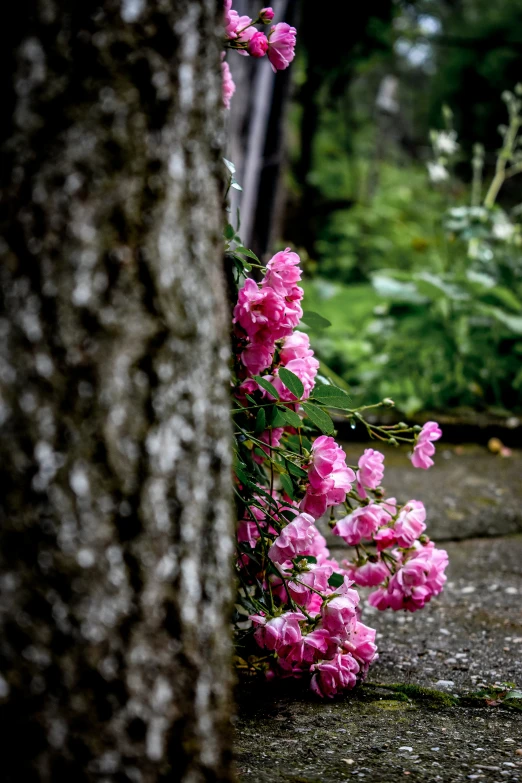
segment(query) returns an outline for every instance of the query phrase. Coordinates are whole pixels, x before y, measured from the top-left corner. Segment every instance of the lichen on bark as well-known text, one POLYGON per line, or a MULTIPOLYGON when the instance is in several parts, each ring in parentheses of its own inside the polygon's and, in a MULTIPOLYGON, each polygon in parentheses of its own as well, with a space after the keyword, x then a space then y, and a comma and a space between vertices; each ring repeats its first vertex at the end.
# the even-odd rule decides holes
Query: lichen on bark
POLYGON ((7 781, 227 781, 230 776, 230 642, 227 629, 231 590, 230 427, 229 423, 227 308, 222 269, 221 85, 219 43, 220 4, 209 0, 104 0, 82 3, 30 0, 15 7, 2 50, 7 70, 1 95, 8 119, 0 130, 4 168, 1 181, 0 462, 2 493, 0 500, 0 713, 4 727, 3 779, 7 781), (24 754, 15 749, 18 737, 24 736, 24 754))

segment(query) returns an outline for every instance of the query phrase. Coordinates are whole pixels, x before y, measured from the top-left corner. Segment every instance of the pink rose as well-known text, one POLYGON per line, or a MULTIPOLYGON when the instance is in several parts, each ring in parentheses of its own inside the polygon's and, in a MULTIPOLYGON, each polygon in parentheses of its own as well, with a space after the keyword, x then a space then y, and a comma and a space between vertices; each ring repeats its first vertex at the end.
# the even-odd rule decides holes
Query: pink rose
POLYGON ((379 552, 386 549, 396 545, 396 541, 395 530, 389 527, 385 527, 380 529, 374 534, 373 539, 376 544, 377 548, 379 552))
POLYGON ((300 555, 309 554, 314 545, 314 538, 321 535, 315 526, 313 517, 305 513, 301 513, 285 527, 283 529, 268 551, 268 555, 273 562, 282 564, 300 555))
POLYGON ((377 658, 377 647, 375 643, 376 631, 360 622, 357 621, 352 631, 348 640, 343 643, 344 650, 351 653, 356 659, 367 666, 377 658))
MULTIPOLYGON (((262 371, 266 369, 271 365, 273 358, 274 347, 273 345, 254 342, 249 344, 241 353, 241 361, 251 375, 259 375, 262 371)), ((255 384, 257 389, 257 384, 255 384)))
POLYGON ((356 607, 359 601, 359 594, 354 590, 348 590, 349 594, 337 596, 323 605, 321 609, 322 625, 325 628, 334 636, 342 640, 347 639, 350 633, 351 627, 355 621, 357 614, 356 607))
POLYGON ((344 452, 330 436, 321 436, 313 443, 311 461, 308 473, 309 482, 310 482, 300 508, 316 518, 320 517, 328 507, 342 503, 345 499, 355 478, 353 471, 346 465, 344 452))
POLYGON ((247 542, 251 548, 255 548, 257 541, 260 537, 258 526, 254 521, 243 520, 238 524, 237 538, 239 542, 247 542))
POLYGON ((288 248, 275 254, 267 263, 265 277, 261 285, 271 287, 283 296, 288 296, 295 292, 296 284, 301 278, 301 271, 299 267, 300 259, 299 255, 288 248))
POLYGON ((360 566, 354 564, 347 561, 345 563, 349 578, 354 580, 356 584, 366 587, 375 587, 383 582, 391 574, 386 565, 380 558, 373 562, 369 560, 364 564, 360 566))
POLYGON ((250 38, 248 45, 248 52, 251 56, 259 58, 264 56, 266 54, 268 47, 268 40, 265 34, 257 30, 250 38))
POLYGON ((232 0, 224 0, 224 21, 225 29, 231 22, 231 12, 232 0))
POLYGON ((385 509, 380 504, 372 503, 369 505, 356 508, 352 513, 338 520, 332 531, 333 534, 341 537, 351 546, 356 546, 364 539, 369 540, 379 527, 386 523, 389 518, 385 509))
POLYGON ((296 330, 291 335, 284 339, 280 354, 281 361, 285 366, 291 361, 297 359, 305 359, 314 355, 314 351, 310 349, 310 343, 308 335, 302 332, 296 330))
POLYGON ((381 483, 384 473, 384 455, 373 449, 366 449, 358 462, 359 469, 356 474, 357 480, 357 490, 361 498, 365 499, 367 495, 364 487, 371 489, 376 489, 381 483))
POLYGON ((395 523, 394 528, 397 542, 400 547, 410 547, 413 543, 423 532, 426 528, 425 520, 427 515, 422 501, 410 500, 402 509, 395 523))
POLYGON ((238 301, 234 309, 234 323, 239 323, 251 339, 263 328, 276 329, 280 326, 285 315, 285 300, 276 293, 274 289, 268 287, 260 288, 254 280, 248 277, 238 295, 238 301))
POLYGON ((325 512, 326 508, 343 502, 355 478, 355 473, 346 465, 344 452, 331 436, 320 436, 315 441, 312 447, 311 459, 308 472, 309 485, 301 505, 301 509, 317 518, 325 512))
POLYGON ((262 615, 255 615, 250 617, 253 623, 259 626, 253 635, 259 646, 266 649, 276 651, 278 655, 290 662, 301 662, 303 657, 303 647, 302 636, 299 622, 305 619, 301 613, 291 611, 267 621, 262 615))
POLYGON ((252 19, 247 16, 240 16, 235 10, 230 8, 226 2, 225 7, 225 34, 228 39, 234 39, 241 38, 250 29, 256 29, 249 26, 252 25, 252 19))
POLYGON ((421 431, 418 436, 411 459, 412 463, 415 468, 427 469, 435 463, 431 458, 435 452, 435 447, 432 441, 436 441, 442 436, 442 432, 439 426, 436 422, 430 421, 424 424, 421 431))
POLYGON ((269 36, 268 58, 274 71, 286 69, 294 58, 295 54, 296 34, 296 29, 285 23, 279 23, 272 27, 269 36))
MULTIPOLYGON (((222 63, 222 80, 223 78, 222 92, 223 102, 226 109, 230 109, 230 101, 236 89, 236 87, 232 77, 228 63, 223 60, 222 63)), ((224 51, 222 54, 222 59, 227 55, 224 51)))
POLYGON ((447 553, 434 547, 432 542, 423 546, 417 541, 414 553, 409 553, 403 558, 398 557, 398 568, 387 587, 380 588, 369 596, 369 604, 381 610, 389 608, 395 611, 403 609, 412 612, 422 608, 432 597, 440 593, 446 580, 445 571, 448 561, 447 553))
POLYGON ((307 608, 310 602, 315 594, 309 589, 310 587, 319 592, 325 592, 329 590, 328 580, 333 572, 333 568, 328 565, 318 565, 312 564, 307 571, 300 573, 296 580, 288 581, 286 588, 283 584, 277 593, 283 600, 287 600, 287 588, 292 598, 298 605, 307 608))
POLYGON ((303 637, 304 650, 303 655, 303 659, 308 662, 316 661, 322 658, 328 659, 334 657, 339 645, 339 640, 331 636, 328 630, 323 628, 318 628, 303 637))
POLYGON ((315 664, 310 669, 315 671, 311 681, 311 688, 315 693, 321 697, 332 697, 339 692, 354 687, 357 681, 357 675, 359 671, 359 665, 350 653, 344 655, 339 653, 331 660, 315 664))

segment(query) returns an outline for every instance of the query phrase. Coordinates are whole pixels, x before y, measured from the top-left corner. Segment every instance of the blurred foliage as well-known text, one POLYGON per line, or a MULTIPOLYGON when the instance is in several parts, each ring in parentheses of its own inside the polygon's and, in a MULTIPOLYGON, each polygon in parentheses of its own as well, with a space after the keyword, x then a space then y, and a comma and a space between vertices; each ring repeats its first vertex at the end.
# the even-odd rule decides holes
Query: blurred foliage
MULTIPOLYGON (((403 169, 383 162, 379 172, 379 186, 371 198, 357 199, 351 209, 336 211, 328 215, 318 232, 315 248, 321 262, 318 267, 322 275, 346 282, 353 280, 368 280, 371 272, 384 266, 389 266, 398 269, 439 268, 441 247, 445 240, 440 228, 440 217, 444 203, 440 193, 428 187, 425 168, 411 165, 406 176, 403 169)), ((358 168, 360 190, 366 189, 364 179, 370 175, 360 162, 358 168)), ((327 166, 320 176, 327 176, 327 166)))
POLYGON ((497 126, 499 121, 498 96, 508 86, 512 86, 520 80, 522 61, 522 5, 519 0, 462 0, 448 7, 445 3, 429 2, 417 5, 418 12, 424 6, 427 12, 434 10, 440 20, 441 27, 436 52, 436 67, 430 82, 430 123, 438 126, 442 104, 449 104, 455 109, 455 123, 463 147, 469 151, 476 140, 480 139, 487 149, 493 151, 498 142, 497 126))
POLYGON ((522 5, 516 0, 499 0, 495 5, 482 0, 421 0, 411 1, 384 2, 377 14, 375 3, 358 10, 358 27, 364 45, 355 45, 350 37, 340 56, 331 46, 313 50, 315 35, 305 39, 296 70, 298 93, 291 109, 289 199, 285 235, 307 260, 306 304, 332 321, 332 328, 313 337, 320 356, 351 385, 353 395, 373 399, 391 396, 404 412, 465 407, 504 413, 522 410, 522 251, 519 222, 522 213, 520 183, 513 175, 522 169, 518 142, 505 151, 510 126, 499 94, 522 74, 522 5), (451 104, 454 116, 443 104, 451 104))
POLYGON ((463 406, 486 409, 501 414, 520 409, 522 397, 522 241, 519 228, 501 208, 469 207, 452 207, 446 213, 444 225, 447 240, 446 253, 438 259, 439 270, 386 268, 373 272, 370 284, 346 284, 318 277, 306 282, 307 305, 330 319, 333 328, 316 336, 314 342, 320 356, 350 384, 355 399, 359 395, 372 401, 386 397, 394 399, 399 409, 410 415, 422 409, 444 409, 463 406))

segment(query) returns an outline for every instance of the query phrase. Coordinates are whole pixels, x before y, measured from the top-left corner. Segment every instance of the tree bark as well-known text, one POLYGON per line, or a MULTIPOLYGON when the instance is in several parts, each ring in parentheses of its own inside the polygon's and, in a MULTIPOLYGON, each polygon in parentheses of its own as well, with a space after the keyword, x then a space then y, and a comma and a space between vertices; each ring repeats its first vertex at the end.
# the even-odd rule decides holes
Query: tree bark
POLYGON ((0 438, 0 708, 3 781, 187 782, 230 781, 230 665, 229 612, 232 590, 232 534, 228 384, 228 316, 222 268, 222 115, 219 31, 223 4, 214 0, 18 0, 4 24, 1 145, 3 158, 1 189, 0 438))

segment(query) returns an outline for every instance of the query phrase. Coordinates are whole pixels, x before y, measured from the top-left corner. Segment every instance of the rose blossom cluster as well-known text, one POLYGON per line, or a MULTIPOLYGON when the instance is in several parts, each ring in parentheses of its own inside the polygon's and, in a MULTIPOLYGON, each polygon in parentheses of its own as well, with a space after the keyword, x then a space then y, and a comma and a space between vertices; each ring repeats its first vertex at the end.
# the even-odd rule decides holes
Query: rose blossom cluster
MULTIPOLYGON (((236 326, 236 334, 242 346, 240 359, 248 374, 255 376, 272 365, 278 340, 286 340, 281 348, 283 364, 300 377, 310 392, 318 367, 318 363, 309 347, 309 340, 306 334, 294 331, 302 316, 301 302, 304 291, 297 284, 301 277, 301 272, 298 266, 300 260, 298 255, 288 248, 275 254, 267 264, 267 271, 260 285, 248 278, 239 292, 238 301, 234 309, 233 321, 236 326)), ((277 377, 273 384, 290 399, 290 393, 277 377)))
MULTIPOLYGON (((259 11, 257 18, 253 19, 245 15, 241 16, 232 7, 232 0, 224 0, 224 9, 225 44, 227 48, 235 49, 239 55, 261 58, 266 55, 274 72, 287 68, 294 58, 295 53, 296 35, 295 28, 283 22, 271 26, 268 34, 258 29, 256 25, 268 25, 273 21, 274 15, 273 9, 269 7, 263 8, 259 11)), ((226 108, 230 108, 230 97, 236 89, 227 64, 223 62, 223 100, 226 108)))
MULTIPOLYGON (((447 553, 436 548, 424 533, 426 529, 426 511, 422 501, 412 500, 400 507, 395 498, 377 499, 359 506, 335 522, 332 532, 342 538, 348 545, 357 549, 357 557, 352 561, 344 561, 348 575, 357 585, 380 588, 369 596, 369 603, 379 609, 404 609, 412 612, 423 607, 432 597, 440 593, 446 580, 444 572, 448 562, 447 553)), ((361 497, 367 500, 367 490, 375 490, 383 477, 384 469, 382 465, 384 457, 377 461, 374 450, 366 450, 360 460, 357 475, 364 484, 358 491, 361 497), (379 464, 379 470, 373 470, 379 464)), ((418 442, 425 432, 433 432, 433 422, 428 422, 421 431, 418 442)))
MULTIPOLYGON (((373 588, 368 603, 379 609, 414 611, 423 607, 444 586, 447 555, 426 537, 426 510, 418 499, 401 506, 394 497, 383 497, 384 457, 378 450, 366 449, 353 469, 346 464, 346 454, 332 436, 316 436, 299 459, 303 477, 295 500, 273 486, 273 465, 287 437, 296 437, 293 426, 275 426, 257 434, 257 454, 253 448, 252 459, 261 472, 266 466, 266 484, 247 507, 238 529, 239 556, 237 562, 244 590, 261 590, 262 600, 247 621, 267 677, 309 677, 312 690, 320 696, 332 696, 359 683, 376 657, 375 631, 363 624, 357 586, 373 588), (332 557, 316 522, 327 510, 344 504, 348 513, 332 522, 334 535, 340 536, 356 552, 341 565, 332 557)), ((297 330, 302 313, 299 256, 287 249, 272 256, 260 284, 248 278, 240 290, 233 318, 237 384, 234 393, 247 412, 255 399, 265 406, 275 399, 253 376, 260 376, 275 387, 281 404, 302 416, 301 402, 314 394, 318 365, 306 334, 297 330), (304 388, 299 400, 279 376, 283 367, 298 377, 304 388)), ((412 461, 415 467, 428 468, 440 430, 434 422, 427 422, 414 439, 412 461)))
MULTIPOLYGON (((377 658, 376 631, 362 623, 358 587, 372 588, 368 603, 379 609, 416 611, 444 588, 447 553, 436 548, 426 535, 426 510, 419 500, 411 500, 402 507, 394 497, 384 497, 384 454, 368 447, 354 466, 347 466, 345 452, 330 434, 333 426, 314 439, 312 420, 329 422, 327 414, 317 408, 317 400, 332 400, 331 393, 345 404, 342 390, 315 390, 319 365, 306 334, 297 330, 302 318, 299 256, 288 247, 271 257, 260 283, 248 278, 241 287, 233 314, 236 445, 236 491, 238 517, 236 566, 239 584, 235 618, 238 664, 273 677, 307 677, 312 691, 324 698, 352 688, 365 677, 370 664, 377 658), (340 564, 332 557, 316 521, 329 510, 333 531, 355 552, 340 564), (334 510, 345 504, 345 516, 334 510)), ((286 68, 294 57, 296 30, 283 22, 272 26, 267 34, 256 26, 273 23, 273 9, 263 7, 255 20, 232 9, 232 0, 224 0, 225 46, 244 56, 267 57, 274 71, 286 68)), ((413 442, 412 465, 425 470, 433 464, 434 443, 442 434, 436 422, 427 422, 421 429, 398 425, 399 440, 413 442)), ((235 87, 223 52, 223 100, 228 109, 235 87)), ((377 438, 390 439, 392 427, 375 429, 377 438)))
POLYGON ((299 677, 312 672, 311 688, 321 696, 332 696, 338 692, 354 686, 365 674, 371 662, 376 659, 375 631, 358 621, 359 596, 346 576, 341 576, 337 587, 331 586, 331 577, 342 570, 336 561, 331 558, 324 538, 315 526, 313 517, 303 512, 285 526, 268 551, 268 556, 280 575, 271 576, 271 592, 281 602, 273 618, 262 612, 249 617, 255 628, 254 638, 260 648, 267 650, 273 654, 268 676, 299 677))

